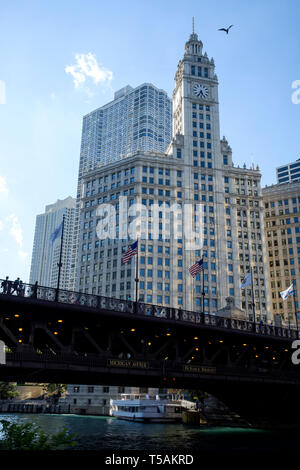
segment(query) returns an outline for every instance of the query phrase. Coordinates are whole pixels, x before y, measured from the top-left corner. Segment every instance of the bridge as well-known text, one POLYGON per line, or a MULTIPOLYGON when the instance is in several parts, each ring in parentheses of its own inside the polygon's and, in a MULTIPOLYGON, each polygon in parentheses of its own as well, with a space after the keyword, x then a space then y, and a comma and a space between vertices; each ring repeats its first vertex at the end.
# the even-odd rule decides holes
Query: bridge
POLYGON ((299 335, 295 330, 177 309, 93 295, 25 284, 18 292, 2 287, 0 291, 0 338, 6 345, 6 364, 0 365, 0 381, 70 383, 120 385, 167 388, 201 389, 216 396, 232 409, 251 422, 265 421, 296 422, 300 419, 300 367, 291 362, 291 344, 299 335))

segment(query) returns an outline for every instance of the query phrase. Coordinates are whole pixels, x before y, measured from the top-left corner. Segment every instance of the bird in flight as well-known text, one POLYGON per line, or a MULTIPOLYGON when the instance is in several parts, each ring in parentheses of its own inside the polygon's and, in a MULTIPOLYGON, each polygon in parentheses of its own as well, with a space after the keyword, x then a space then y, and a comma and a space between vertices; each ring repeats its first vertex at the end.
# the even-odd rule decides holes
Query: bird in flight
POLYGON ((230 25, 227 29, 225 28, 218 29, 219 31, 223 31, 227 33, 227 35, 230 29, 231 28, 235 25, 230 25))

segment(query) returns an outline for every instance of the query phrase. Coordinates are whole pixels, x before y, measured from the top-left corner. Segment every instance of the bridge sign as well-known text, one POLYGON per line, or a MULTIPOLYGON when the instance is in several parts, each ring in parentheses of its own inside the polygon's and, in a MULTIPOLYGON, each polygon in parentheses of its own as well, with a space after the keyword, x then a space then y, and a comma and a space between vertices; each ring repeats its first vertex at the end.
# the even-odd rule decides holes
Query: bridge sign
POLYGON ((146 369, 149 367, 149 363, 147 361, 133 360, 113 359, 108 359, 107 362, 107 366, 110 367, 119 367, 132 369, 133 368, 139 368, 146 369))
POLYGON ((215 374, 216 372, 216 367, 208 366, 198 366, 188 365, 184 365, 183 368, 184 372, 196 373, 203 374, 201 373, 211 374, 215 374))

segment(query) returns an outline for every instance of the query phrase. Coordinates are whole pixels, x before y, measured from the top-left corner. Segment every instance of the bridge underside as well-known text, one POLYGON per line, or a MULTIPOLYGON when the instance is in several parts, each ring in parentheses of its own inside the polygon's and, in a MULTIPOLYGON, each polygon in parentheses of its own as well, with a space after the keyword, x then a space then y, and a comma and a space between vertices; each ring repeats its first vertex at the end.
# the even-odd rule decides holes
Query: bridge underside
POLYGON ((0 339, 5 342, 8 348, 6 365, 0 365, 0 381, 91 384, 133 386, 203 390, 215 396, 251 423, 300 423, 300 374, 297 367, 291 364, 291 339, 261 336, 247 331, 235 331, 204 324, 192 324, 159 318, 137 317, 129 313, 90 309, 86 307, 60 304, 1 296, 0 301, 0 339))
POLYGON ((232 374, 228 371, 218 371, 217 375, 208 373, 188 374, 182 374, 170 365, 163 370, 159 369, 144 370, 114 367, 109 369, 104 365, 93 365, 88 361, 83 361, 79 364, 69 363, 54 364, 49 361, 36 361, 32 359, 25 362, 16 360, 8 362, 6 366, 0 366, 0 381, 22 382, 55 383, 132 386, 166 388, 174 388, 190 390, 202 390, 215 396, 252 425, 300 424, 300 384, 259 379, 250 375, 242 377, 232 374))

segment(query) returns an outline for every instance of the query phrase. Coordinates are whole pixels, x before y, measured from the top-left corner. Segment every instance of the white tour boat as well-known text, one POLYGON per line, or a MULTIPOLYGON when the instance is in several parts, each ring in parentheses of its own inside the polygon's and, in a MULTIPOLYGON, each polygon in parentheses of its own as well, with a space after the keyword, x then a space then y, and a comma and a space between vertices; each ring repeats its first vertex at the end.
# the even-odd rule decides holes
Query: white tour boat
POLYGON ((110 415, 121 419, 139 422, 155 422, 160 423, 181 421, 183 409, 195 409, 195 403, 185 400, 172 400, 159 397, 157 394, 155 398, 149 398, 149 395, 145 394, 121 394, 121 399, 110 399, 110 415))

